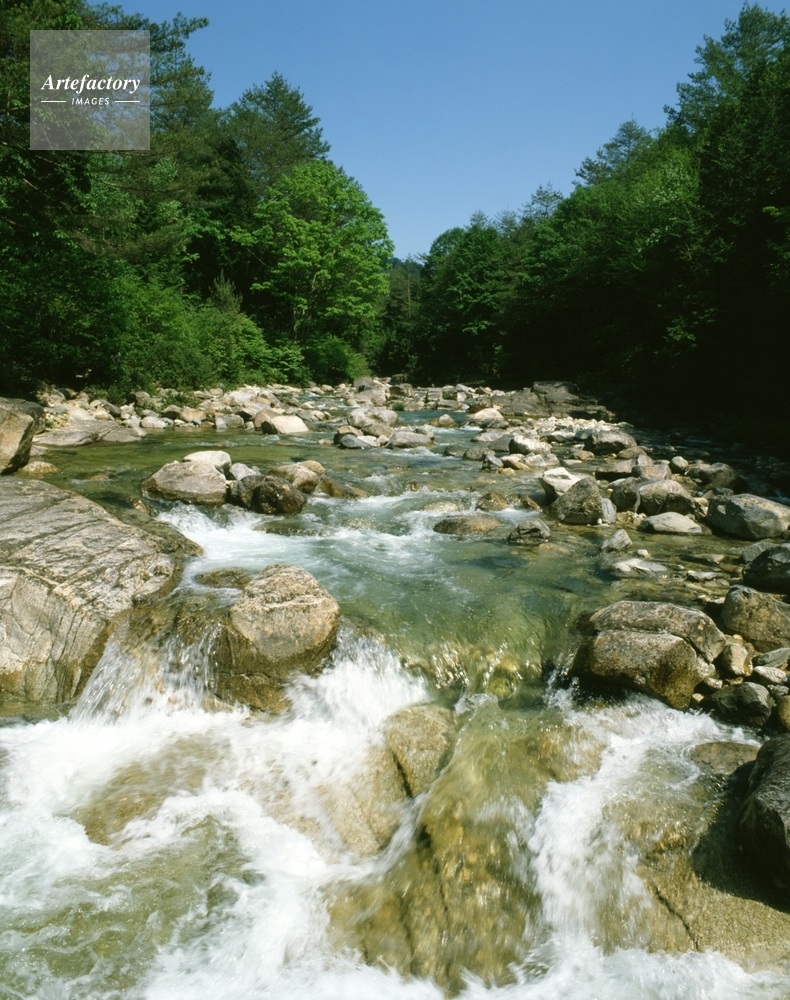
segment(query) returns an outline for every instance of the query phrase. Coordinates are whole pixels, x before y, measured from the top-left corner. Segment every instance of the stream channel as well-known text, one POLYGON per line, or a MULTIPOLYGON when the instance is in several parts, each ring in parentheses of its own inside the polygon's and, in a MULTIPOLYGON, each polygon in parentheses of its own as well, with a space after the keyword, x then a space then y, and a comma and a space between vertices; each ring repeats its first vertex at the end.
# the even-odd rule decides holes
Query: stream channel
MULTIPOLYGON (((435 449, 347 451, 319 444, 320 433, 277 440, 260 434, 152 433, 138 444, 50 452, 61 472, 49 481, 85 495, 132 524, 137 515, 126 501, 159 466, 202 448, 225 448, 236 460, 266 468, 285 461, 317 459, 332 476, 366 491, 367 499, 336 499, 313 493, 301 516, 269 517, 226 505, 218 510, 147 500, 150 510, 200 545, 204 554, 190 560, 177 594, 206 595, 205 573, 226 568, 256 573, 270 563, 292 563, 307 569, 339 602, 343 617, 338 643, 322 673, 292 681, 289 710, 275 716, 211 705, 205 697, 203 645, 149 644, 146 636, 110 643, 78 703, 59 710, 6 709, 0 720, 0 997, 251 1000, 262 997, 432 1000, 444 997, 588 1000, 790 997, 790 942, 786 904, 733 891, 704 850, 737 867, 741 855, 724 842, 708 842, 725 803, 725 780, 700 763, 694 748, 709 743, 758 745, 757 733, 726 726, 706 714, 676 711, 644 696, 587 697, 553 683, 553 671, 573 653, 572 623, 580 613, 622 599, 668 600, 700 607, 701 590, 685 577, 690 551, 722 553, 734 565, 745 542, 714 537, 652 536, 649 552, 673 571, 661 583, 608 578, 596 568, 597 548, 613 527, 552 527, 551 542, 531 549, 506 544, 504 536, 460 539, 431 530, 448 510, 470 511, 486 491, 542 497, 538 479, 481 472, 480 465, 442 455, 445 444, 470 441, 473 431, 437 429, 435 449), (381 852, 369 854, 350 849, 344 801, 393 713, 425 703, 451 711, 456 733, 451 756, 429 790, 401 804, 394 836, 381 852)), ((524 519, 523 506, 495 512, 505 527, 524 519)), ((226 585, 210 596, 221 604, 239 595, 226 585)), ((401 414, 406 426, 438 414, 401 414)))

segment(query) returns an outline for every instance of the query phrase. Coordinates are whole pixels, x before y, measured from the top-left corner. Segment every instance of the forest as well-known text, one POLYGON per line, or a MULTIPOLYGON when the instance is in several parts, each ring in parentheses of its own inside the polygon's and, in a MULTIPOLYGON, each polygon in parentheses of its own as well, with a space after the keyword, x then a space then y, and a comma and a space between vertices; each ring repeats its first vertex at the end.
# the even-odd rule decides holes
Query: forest
POLYGON ((576 169, 576 184, 567 196, 548 186, 528 196, 522 211, 488 218, 481 214, 438 236, 420 259, 396 260, 383 216, 353 177, 333 162, 318 118, 297 86, 273 69, 266 83, 253 85, 227 108, 215 108, 207 74, 188 54, 189 37, 208 21, 181 17, 159 25, 115 7, 89 5, 78 0, 10 0, 0 10, 0 391, 12 395, 32 394, 41 383, 96 387, 114 398, 157 384, 179 389, 269 381, 334 383, 374 372, 426 383, 462 382, 516 388, 538 379, 572 379, 642 417, 709 424, 737 438, 755 427, 766 442, 786 441, 790 405, 781 374, 790 367, 790 18, 747 3, 719 40, 706 37, 697 50, 697 71, 681 84, 663 127, 650 132, 631 119, 576 169), (29 29, 145 28, 151 31, 151 152, 29 151, 29 29))

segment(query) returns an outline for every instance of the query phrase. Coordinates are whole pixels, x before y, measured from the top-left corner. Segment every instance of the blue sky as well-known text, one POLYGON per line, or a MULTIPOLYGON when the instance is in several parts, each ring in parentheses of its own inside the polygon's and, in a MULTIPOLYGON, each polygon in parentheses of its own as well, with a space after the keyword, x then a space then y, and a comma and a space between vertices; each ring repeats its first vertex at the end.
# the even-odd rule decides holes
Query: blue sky
MULTIPOLYGON (((674 102, 676 85, 694 70, 695 49, 705 35, 720 38, 726 18, 737 19, 741 0, 344 0, 126 0, 123 6, 161 22, 177 13, 209 17, 210 25, 191 37, 190 53, 210 71, 217 106, 227 106, 252 84, 265 82, 275 70, 300 89, 321 120, 332 159, 359 182, 385 217, 399 256, 424 254, 438 235, 452 226, 465 224, 476 210, 493 216, 506 209, 518 210, 538 187, 550 183, 565 194, 571 190, 576 167, 614 134, 619 124, 632 116, 649 130, 664 124, 663 106, 674 102)), ((785 5, 764 0, 763 7, 779 12, 785 5)))

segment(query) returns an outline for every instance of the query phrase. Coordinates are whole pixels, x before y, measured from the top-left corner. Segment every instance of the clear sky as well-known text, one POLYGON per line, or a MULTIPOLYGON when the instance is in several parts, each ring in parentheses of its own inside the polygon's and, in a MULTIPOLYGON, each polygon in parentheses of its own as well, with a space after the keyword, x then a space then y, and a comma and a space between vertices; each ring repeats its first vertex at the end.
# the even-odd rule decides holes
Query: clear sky
MULTIPOLYGON (((176 14, 209 17, 210 26, 192 36, 189 51, 210 73, 217 106, 227 106, 251 85, 265 82, 275 70, 300 89, 321 120, 332 159, 358 180, 375 205, 383 211, 399 257, 427 252, 433 239, 450 227, 465 224, 476 210, 493 216, 506 209, 518 210, 542 183, 569 193, 577 166, 613 135, 620 123, 632 116, 648 130, 664 124, 663 106, 674 103, 676 85, 694 70, 695 50, 705 36, 721 37, 726 19, 737 19, 742 0, 135 0, 124 0, 123 7, 159 22, 176 14)), ((764 0, 762 6, 779 13, 785 4, 764 0)))

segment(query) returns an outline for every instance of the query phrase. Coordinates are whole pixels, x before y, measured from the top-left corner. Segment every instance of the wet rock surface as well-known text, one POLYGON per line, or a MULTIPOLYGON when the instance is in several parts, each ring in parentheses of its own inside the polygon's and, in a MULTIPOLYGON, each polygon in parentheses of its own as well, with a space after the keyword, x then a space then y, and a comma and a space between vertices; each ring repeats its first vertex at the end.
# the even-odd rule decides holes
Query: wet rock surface
POLYGON ((232 606, 218 639, 218 660, 214 688, 220 698, 241 703, 257 709, 280 710, 286 703, 281 688, 292 673, 311 673, 318 669, 335 641, 340 613, 338 604, 311 574, 296 566, 273 565, 261 572, 248 583, 232 606))
POLYGON ((81 690, 102 653, 113 622, 140 600, 152 599, 170 590, 179 580, 184 553, 161 537, 122 523, 86 498, 38 481, 0 479, 0 622, 4 634, 0 655, 0 693, 40 703, 67 701, 81 690))

